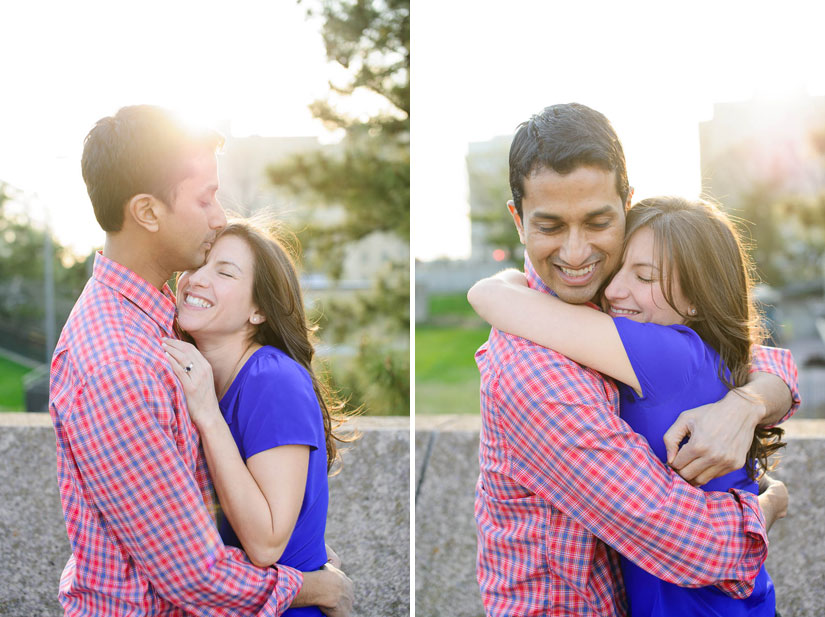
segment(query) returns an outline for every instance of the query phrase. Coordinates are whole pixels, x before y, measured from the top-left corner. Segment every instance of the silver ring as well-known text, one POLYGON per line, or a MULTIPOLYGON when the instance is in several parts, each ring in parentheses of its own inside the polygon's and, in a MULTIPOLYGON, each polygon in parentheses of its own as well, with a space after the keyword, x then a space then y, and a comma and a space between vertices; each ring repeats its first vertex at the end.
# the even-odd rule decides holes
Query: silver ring
POLYGON ((184 370, 186 373, 190 373, 194 366, 192 362, 190 362, 185 368, 184 366, 184 370))

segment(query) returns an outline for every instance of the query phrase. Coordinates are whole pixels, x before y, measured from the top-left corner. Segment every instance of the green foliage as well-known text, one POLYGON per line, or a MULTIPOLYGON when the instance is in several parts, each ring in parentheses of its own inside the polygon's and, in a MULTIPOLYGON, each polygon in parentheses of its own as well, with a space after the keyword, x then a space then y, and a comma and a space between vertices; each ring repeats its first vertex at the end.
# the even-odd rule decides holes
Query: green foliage
MULTIPOLYGON (((8 184, 0 182, 0 328, 5 346, 12 347, 19 353, 41 359, 43 355, 32 348, 43 345, 44 319, 44 246, 47 238, 45 230, 33 225, 25 209, 16 204, 19 198, 8 184)), ((57 329, 64 323, 73 304, 88 278, 86 262, 75 258, 67 249, 51 238, 52 246, 57 329)))
POLYGON ((522 247, 512 218, 506 205, 511 196, 508 177, 509 173, 507 149, 509 145, 502 142, 502 147, 498 149, 498 156, 493 160, 484 160, 477 156, 469 155, 467 159, 468 163, 468 178, 470 189, 470 198, 473 205, 473 210, 470 216, 472 223, 482 226, 486 245, 490 250, 499 249, 503 250, 510 264, 521 265, 522 247))
MULTIPOLYGON (((346 131, 339 147, 297 156, 268 170, 270 181, 316 206, 304 220, 300 237, 308 262, 322 265, 333 279, 341 278, 346 247, 376 233, 381 233, 409 246, 409 66, 409 0, 321 0, 307 10, 310 16, 323 22, 322 31, 328 58, 346 69, 347 83, 330 85, 332 94, 345 97, 365 88, 384 102, 383 108, 367 118, 352 116, 338 110, 330 100, 317 101, 310 106, 313 114, 331 128, 346 131)), ((384 264, 369 290, 348 299, 321 300, 316 310, 323 340, 357 348, 356 356, 332 362, 332 380, 341 393, 350 397, 350 407, 364 406, 366 413, 404 414, 409 412, 409 260, 384 264)))

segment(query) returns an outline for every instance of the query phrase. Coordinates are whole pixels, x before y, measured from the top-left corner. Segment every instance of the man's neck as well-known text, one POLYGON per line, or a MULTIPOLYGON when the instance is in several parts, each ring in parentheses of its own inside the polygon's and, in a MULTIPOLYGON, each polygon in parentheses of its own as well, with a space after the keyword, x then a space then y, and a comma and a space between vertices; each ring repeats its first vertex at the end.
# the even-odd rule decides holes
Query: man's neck
POLYGON ((161 266, 156 260, 154 247, 149 247, 132 237, 125 236, 120 233, 113 234, 107 233, 103 251, 105 257, 129 269, 158 289, 161 290, 166 282, 175 274, 161 266))

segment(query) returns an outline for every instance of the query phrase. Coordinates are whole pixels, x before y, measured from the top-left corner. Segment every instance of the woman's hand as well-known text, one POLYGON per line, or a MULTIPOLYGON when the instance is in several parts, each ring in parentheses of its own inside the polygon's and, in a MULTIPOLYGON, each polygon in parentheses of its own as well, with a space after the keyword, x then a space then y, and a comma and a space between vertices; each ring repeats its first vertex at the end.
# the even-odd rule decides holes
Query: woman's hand
POLYGON ((190 417, 196 426, 200 429, 209 422, 217 421, 222 418, 216 395, 211 365, 195 347, 189 343, 175 339, 163 338, 162 344, 170 365, 182 384, 190 417))
POLYGON ((770 477, 766 474, 763 474, 759 482, 759 493, 758 500, 766 521, 766 531, 770 530, 773 523, 780 518, 784 518, 787 514, 788 504, 789 498, 787 489, 783 482, 777 480, 770 477))

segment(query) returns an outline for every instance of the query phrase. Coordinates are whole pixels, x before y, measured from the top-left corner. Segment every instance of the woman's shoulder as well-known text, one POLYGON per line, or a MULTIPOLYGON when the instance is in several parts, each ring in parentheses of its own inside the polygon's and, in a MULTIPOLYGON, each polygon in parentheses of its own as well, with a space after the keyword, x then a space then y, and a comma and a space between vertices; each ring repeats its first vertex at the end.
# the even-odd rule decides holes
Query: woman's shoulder
POLYGON ((248 378, 252 379, 267 378, 311 380, 308 371, 299 363, 282 350, 272 346, 266 345, 257 350, 249 360, 248 378))
POLYGON ((624 317, 615 317, 614 322, 624 343, 630 342, 640 344, 646 344, 657 347, 666 346, 688 347, 698 349, 707 348, 707 344, 693 329, 688 326, 680 324, 664 325, 650 322, 642 323, 634 321, 624 317))

